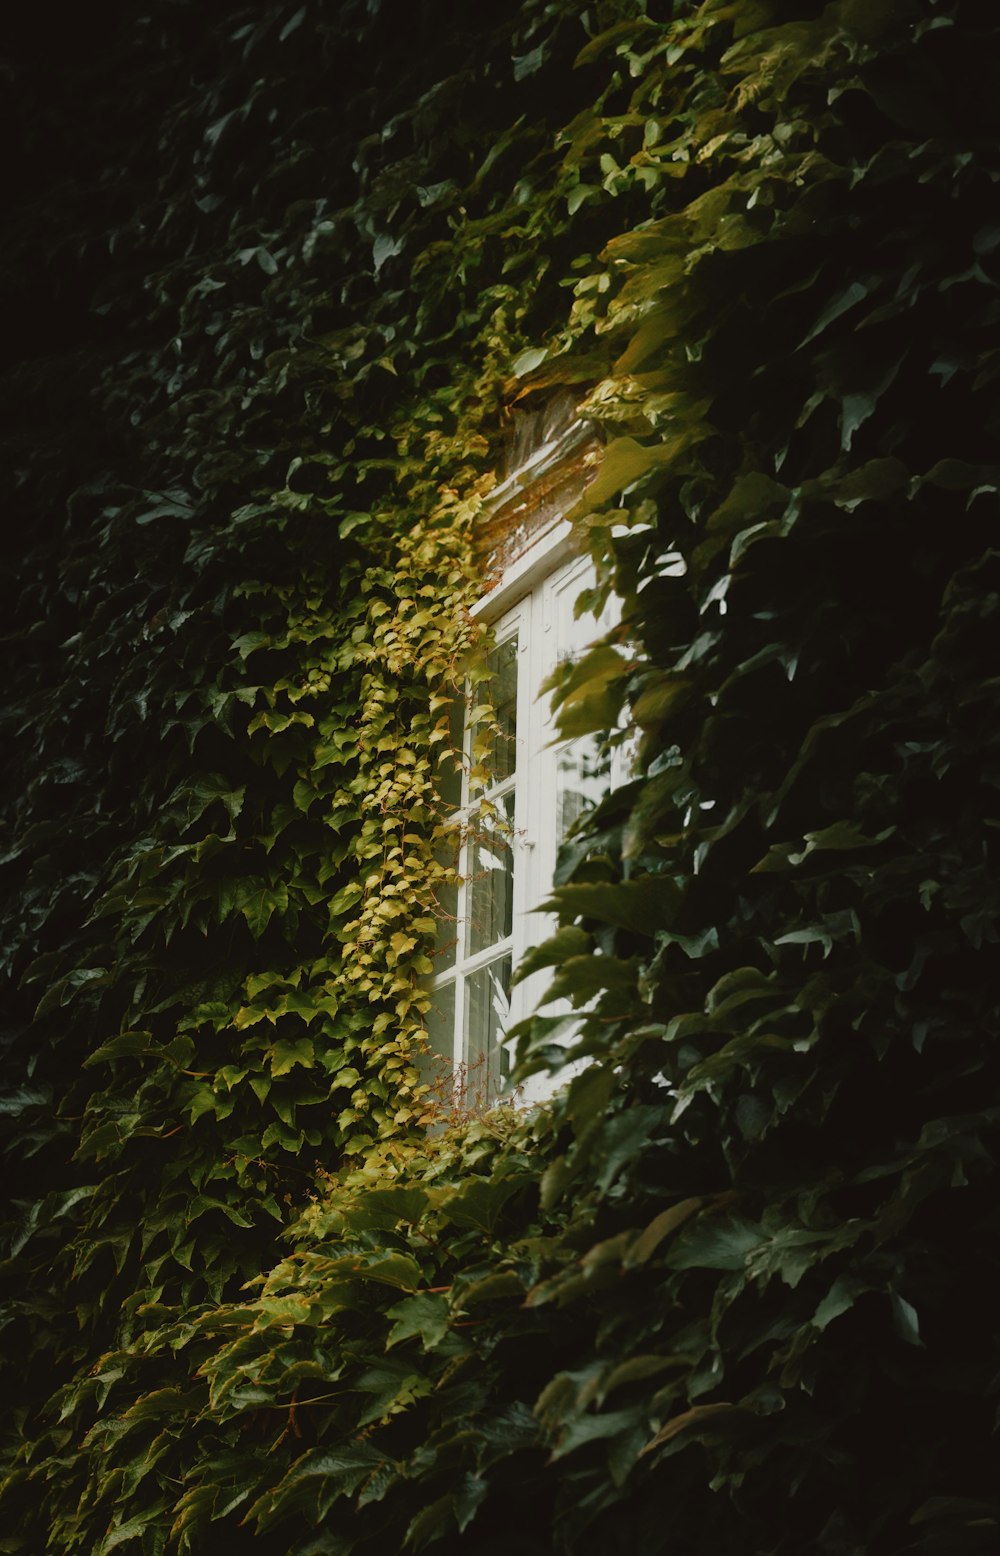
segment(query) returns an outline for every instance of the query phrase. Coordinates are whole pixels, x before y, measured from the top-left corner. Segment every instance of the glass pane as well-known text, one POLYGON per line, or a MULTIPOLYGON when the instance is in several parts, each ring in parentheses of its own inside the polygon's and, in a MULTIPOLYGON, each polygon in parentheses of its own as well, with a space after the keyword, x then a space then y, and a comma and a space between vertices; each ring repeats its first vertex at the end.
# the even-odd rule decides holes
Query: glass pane
POLYGON ((499 1092, 502 1080, 510 1071, 509 1053, 498 1045, 507 1023, 512 963, 511 955, 507 954, 465 979, 465 1053, 462 1083, 466 1105, 473 1107, 493 1101, 499 1092))
POLYGON ((487 786, 498 785, 514 772, 516 761, 518 641, 516 634, 497 646, 486 659, 491 677, 483 689, 483 699, 489 701, 494 711, 493 723, 497 726, 490 738, 484 762, 488 772, 487 786))
POLYGON ((512 846, 514 811, 514 794, 510 791, 497 802, 498 815, 476 818, 468 852, 469 868, 466 891, 468 922, 466 952, 471 956, 511 935, 513 918, 513 857, 512 846))
POLYGON ((455 982, 450 981, 432 992, 432 1002, 426 1016, 427 1032, 432 1053, 447 1061, 449 1073, 454 1062, 455 982))
MULTIPOLYGON (((460 936, 458 918, 459 888, 457 882, 450 884, 442 884, 437 891, 437 908, 438 928, 434 953, 437 972, 443 972, 454 964, 460 936)), ((456 824, 452 837, 438 846, 435 857, 438 863, 447 868, 457 870, 460 850, 460 829, 456 824)))
MULTIPOLYGON (((451 753, 442 756, 437 769, 437 784, 443 806, 447 809, 458 809, 462 802, 462 779, 463 773, 461 761, 456 767, 457 756, 451 753)), ((462 754, 464 750, 465 701, 463 697, 457 696, 451 703, 449 742, 452 752, 462 754)))
POLYGON ((432 992, 432 1004, 426 1016, 426 1023, 430 1052, 421 1056, 418 1062, 418 1068, 422 1081, 430 1087, 431 1093, 441 1103, 450 1104, 454 1086, 455 1059, 454 1054, 454 1035, 456 1000, 456 986, 453 981, 432 992))
POLYGON ((569 742, 559 749, 557 759, 557 776, 556 813, 557 845, 561 844, 573 823, 584 813, 598 803, 608 788, 608 763, 606 758, 602 758, 597 740, 592 736, 583 736, 569 742))

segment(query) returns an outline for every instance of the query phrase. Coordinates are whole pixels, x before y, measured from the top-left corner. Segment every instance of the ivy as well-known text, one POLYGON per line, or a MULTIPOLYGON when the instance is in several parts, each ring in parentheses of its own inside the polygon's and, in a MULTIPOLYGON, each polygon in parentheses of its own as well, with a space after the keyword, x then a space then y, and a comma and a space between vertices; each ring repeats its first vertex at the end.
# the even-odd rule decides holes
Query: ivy
POLYGON ((981 7, 710 0, 698 6, 522 0, 471 22, 463 9, 289 3, 202 17, 158 4, 84 47, 67 33, 43 82, 29 28, 16 70, 25 148, 8 269, 20 300, 40 253, 51 295, 5 378, 14 556, 4 628, 18 659, 6 701, 4 1140, 8 1202, 3 1311, 8 1409, 1 1548, 13 1552, 410 1549, 563 1551, 987 1552, 999 1521, 991 1456, 996 1207, 996 790, 995 322, 996 24, 981 7), (520 1074, 555 1068, 565 1082, 548 1108, 442 1121, 419 1065, 443 886, 441 787, 456 761, 452 704, 484 674, 476 538, 507 407, 536 405, 565 385, 606 440, 602 469, 571 516, 625 622, 553 685, 564 731, 629 739, 635 775, 584 820, 562 850, 551 902, 560 927, 526 959, 576 1014, 536 1013, 517 1034, 520 1074), (66 108, 85 90, 95 131, 85 143, 66 108))

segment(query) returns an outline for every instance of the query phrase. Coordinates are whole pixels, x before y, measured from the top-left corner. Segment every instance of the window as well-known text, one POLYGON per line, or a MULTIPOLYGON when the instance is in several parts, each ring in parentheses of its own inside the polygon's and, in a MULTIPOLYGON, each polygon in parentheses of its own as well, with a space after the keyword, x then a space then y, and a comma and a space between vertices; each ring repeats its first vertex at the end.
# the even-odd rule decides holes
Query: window
POLYGON ((574 820, 602 796, 609 782, 592 736, 554 744, 556 731, 543 683, 559 662, 576 656, 614 622, 612 606, 597 621, 591 613, 574 619, 576 597, 594 580, 592 564, 568 551, 569 525, 562 523, 524 551, 476 611, 493 629, 489 691, 494 727, 484 761, 473 767, 477 709, 466 708, 463 768, 445 799, 452 808, 453 843, 450 858, 461 880, 441 904, 443 916, 427 1026, 432 1050, 451 1071, 470 1106, 493 1101, 501 1092, 512 1056, 500 1043, 505 1031, 528 1013, 540 995, 532 979, 512 989, 512 973, 524 951, 548 936, 552 923, 534 909, 545 900, 553 879, 558 848, 574 820))

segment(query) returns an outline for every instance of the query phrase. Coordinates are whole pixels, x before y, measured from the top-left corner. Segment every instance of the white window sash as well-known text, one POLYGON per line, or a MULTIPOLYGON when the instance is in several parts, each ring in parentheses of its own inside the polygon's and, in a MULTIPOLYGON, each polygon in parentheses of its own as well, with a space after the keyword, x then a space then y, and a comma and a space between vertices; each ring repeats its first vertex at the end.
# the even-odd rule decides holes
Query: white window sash
MULTIPOLYGON (((590 614, 574 620, 574 600, 594 577, 590 559, 579 555, 571 544, 571 527, 563 520, 553 526, 506 571, 501 581, 473 607, 473 614, 492 627, 497 646, 517 633, 517 725, 514 774, 493 787, 470 791, 471 730, 464 730, 465 765, 460 806, 454 813, 455 824, 467 832, 473 826, 481 799, 495 803, 510 793, 514 794, 512 913, 511 934, 471 954, 467 950, 469 904, 475 882, 464 876, 458 889, 455 961, 430 981, 431 996, 455 988, 452 1052, 456 1077, 461 1073, 465 1054, 479 1046, 479 1036, 464 1031, 466 985, 474 975, 510 956, 515 970, 527 950, 547 939, 556 926, 553 916, 536 911, 551 891, 559 845, 557 807, 559 755, 567 746, 555 744, 557 731, 547 695, 539 695, 539 688, 561 658, 578 653, 613 623, 609 609, 596 622, 590 614)), ((551 974, 541 971, 511 989, 507 1030, 532 1013, 543 999, 551 974)), ((544 1076, 530 1078, 520 1098, 531 1103, 551 1093, 555 1082, 544 1076)), ((471 859, 471 842, 464 842, 459 858, 460 869, 471 859)))

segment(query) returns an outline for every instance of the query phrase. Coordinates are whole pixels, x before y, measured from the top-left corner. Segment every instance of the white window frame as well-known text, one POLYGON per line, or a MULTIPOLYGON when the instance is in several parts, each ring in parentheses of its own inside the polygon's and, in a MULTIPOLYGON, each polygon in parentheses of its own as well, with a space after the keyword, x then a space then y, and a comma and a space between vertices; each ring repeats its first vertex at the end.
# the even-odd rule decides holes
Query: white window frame
MULTIPOLYGON (((498 646, 518 634, 517 727, 513 776, 483 791, 490 800, 514 796, 511 932, 472 954, 465 949, 470 896, 475 880, 464 876, 457 894, 456 924, 445 929, 443 941, 455 930, 454 960, 430 980, 431 999, 454 986, 455 998, 451 1030, 453 1079, 469 1107, 500 1101, 535 1102, 552 1093, 552 1081, 546 1076, 533 1076, 514 1093, 504 1091, 492 1059, 487 1055, 485 1078, 470 1072, 470 1056, 480 1052, 483 1034, 468 1031, 465 1018, 466 981, 509 957, 514 971, 527 951, 549 937, 555 926, 552 916, 536 911, 551 891, 559 846, 556 808, 560 749, 549 697, 538 690, 566 650, 577 653, 614 623, 613 604, 597 619, 587 614, 575 622, 572 608, 581 591, 595 582, 593 563, 574 548, 572 527, 562 519, 537 537, 472 609, 472 614, 490 628, 498 646)), ((548 977, 543 971, 513 986, 503 1026, 507 1031, 534 1011, 543 1000, 548 977)), ((469 791, 469 731, 464 731, 466 760, 460 803, 454 811, 456 827, 474 827, 478 799, 469 791)), ((447 1035, 443 1029, 438 1034, 438 1050, 442 1057, 447 1035)), ((460 859, 471 858, 465 841, 460 859)))

